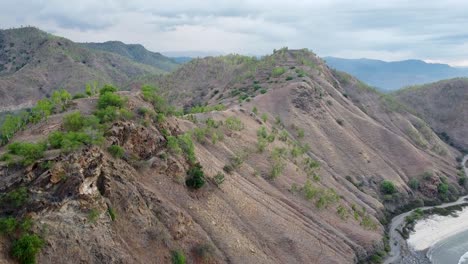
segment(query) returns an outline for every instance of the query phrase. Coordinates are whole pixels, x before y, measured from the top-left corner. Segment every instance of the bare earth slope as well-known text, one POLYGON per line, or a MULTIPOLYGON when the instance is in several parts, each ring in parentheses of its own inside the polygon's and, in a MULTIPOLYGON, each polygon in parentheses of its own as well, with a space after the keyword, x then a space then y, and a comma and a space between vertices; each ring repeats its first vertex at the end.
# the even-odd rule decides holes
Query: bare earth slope
MULTIPOLYGON (((358 263, 379 258, 384 249, 384 216, 406 204, 440 201, 452 198, 465 190, 458 182, 456 157, 461 154, 445 143, 421 120, 390 99, 365 86, 350 76, 332 71, 314 54, 306 50, 282 50, 260 60, 239 56, 196 59, 167 76, 146 79, 157 84, 173 103, 191 113, 177 117, 161 118, 140 107, 152 108, 137 90, 119 93, 128 98, 127 108, 135 116, 107 124, 103 145, 85 147, 71 152, 48 150, 44 157, 26 167, 14 166, 5 162, 0 163, 0 190, 5 194, 26 186, 29 199, 26 204, 13 212, 17 218, 28 216, 34 220, 33 232, 44 237, 45 245, 38 255, 38 263, 169 263, 177 250, 187 258, 187 263, 358 263), (187 149, 189 138, 195 142, 195 158, 203 167, 208 182, 200 190, 192 190, 186 186, 187 171, 194 163, 173 145, 177 137, 182 148, 187 149), (121 158, 112 157, 106 150, 109 145, 119 145, 125 150, 121 158), (384 180, 393 182, 398 192, 383 193, 380 186, 384 180), (412 189, 407 185, 411 179, 418 179, 419 187, 412 189), (448 189, 442 194, 437 188, 445 183, 448 189), (226 106, 215 111, 213 107, 220 103, 226 106), (224 176, 224 182, 220 183, 220 174, 224 176)), ((57 114, 18 133, 12 141, 37 141, 53 131, 62 128, 63 114, 57 114)), ((96 97, 75 100, 68 110, 91 114, 95 111, 96 97)), ((12 243, 8 236, 1 236, 2 262, 12 263, 9 253, 12 243)), ((2 204, 0 211, 1 216, 12 214, 12 208, 2 204)), ((0 154, 8 149, 2 146, 0 154)))
POLYGON ((447 141, 461 149, 468 151, 468 140, 466 135, 468 135, 468 79, 460 78, 455 79, 446 80, 430 84, 408 88, 395 92, 396 98, 408 107, 415 111, 421 117, 438 133, 445 137, 447 141))
POLYGON ((102 84, 109 83, 121 85, 138 76, 148 74, 161 73, 165 71, 150 66, 136 63, 116 54, 97 51, 87 49, 69 40, 51 35, 34 28, 28 27, 18 29, 0 30, 0 111, 12 110, 29 106, 39 99, 50 95, 53 90, 63 88, 69 90, 72 94, 84 91, 85 84, 95 82, 102 84))

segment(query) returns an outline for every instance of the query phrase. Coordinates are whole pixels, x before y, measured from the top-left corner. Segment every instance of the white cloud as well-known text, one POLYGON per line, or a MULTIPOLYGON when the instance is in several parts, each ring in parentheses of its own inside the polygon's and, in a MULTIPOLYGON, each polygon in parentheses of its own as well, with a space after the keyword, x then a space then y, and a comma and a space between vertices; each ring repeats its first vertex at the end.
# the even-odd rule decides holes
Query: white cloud
POLYGON ((0 0, 0 24, 6 27, 25 25, 32 25, 76 41, 95 41, 120 40, 129 43, 141 43, 153 51, 180 51, 195 50, 207 52, 259 54, 269 53, 275 48, 286 46, 294 48, 309 48, 321 55, 329 55, 353 58, 358 57, 369 57, 388 60, 415 58, 459 64, 468 59, 468 35, 465 30, 468 26, 468 2, 459 0, 438 1, 432 0, 384 0, 380 1, 362 0, 335 0, 295 1, 273 0, 250 1, 206 0, 202 1, 172 0, 149 1, 145 0, 104 0, 100 1, 88 0, 72 1, 50 0, 0 0))

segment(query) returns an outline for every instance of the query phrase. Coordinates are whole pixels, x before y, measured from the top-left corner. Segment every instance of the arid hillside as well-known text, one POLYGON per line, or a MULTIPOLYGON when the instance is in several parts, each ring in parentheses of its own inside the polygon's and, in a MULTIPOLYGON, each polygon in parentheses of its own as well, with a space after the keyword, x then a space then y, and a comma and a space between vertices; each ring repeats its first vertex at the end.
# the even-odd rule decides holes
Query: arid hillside
POLYGON ((465 191, 465 181, 460 181, 457 169, 459 152, 442 141, 424 121, 408 112, 396 101, 373 90, 346 74, 332 71, 310 51, 282 49, 260 60, 237 55, 193 60, 167 76, 150 77, 143 80, 153 86, 134 84, 131 92, 117 92, 109 85, 85 98, 70 101, 67 96, 48 103, 43 101, 19 119, 21 129, 4 140, 7 144, 0 148, 0 202, 1 260, 5 263, 34 258, 40 263, 356 263, 377 263, 389 248, 383 235, 387 216, 405 206, 428 204, 452 199, 465 191))
POLYGON ((67 39, 52 35, 31 27, 7 30, 0 30, 0 111, 12 110, 29 107, 39 99, 50 96, 53 91, 62 88, 66 89, 73 94, 84 92, 85 84, 90 83, 122 85, 135 77, 147 74, 163 73, 165 70, 137 63, 117 54, 88 49, 67 39))
POLYGON ((403 89, 394 93, 396 98, 428 123, 445 141, 461 150, 468 152, 468 79, 462 78, 458 78, 420 86, 416 86, 403 89))

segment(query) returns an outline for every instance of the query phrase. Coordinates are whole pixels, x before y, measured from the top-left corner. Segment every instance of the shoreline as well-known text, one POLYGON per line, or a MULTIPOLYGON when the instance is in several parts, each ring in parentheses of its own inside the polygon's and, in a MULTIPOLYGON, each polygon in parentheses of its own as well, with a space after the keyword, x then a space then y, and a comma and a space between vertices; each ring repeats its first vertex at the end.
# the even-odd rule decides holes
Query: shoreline
POLYGON ((417 251, 429 250, 432 247, 437 243, 448 238, 465 231, 468 230, 468 207, 465 206, 462 210, 457 212, 453 215, 444 216, 438 215, 431 215, 424 219, 419 220, 414 227, 414 231, 411 232, 407 242, 410 248, 417 251))
MULTIPOLYGON (((468 195, 459 198, 457 201, 436 206, 427 206, 414 209, 394 217, 388 227, 389 229, 389 244, 391 249, 384 262, 384 264, 400 263, 409 263, 430 264, 431 262, 428 256, 428 252, 432 246, 441 241, 455 235, 468 230, 468 220, 466 225, 466 229, 461 230, 456 227, 445 233, 445 237, 439 237, 434 240, 425 242, 425 245, 429 244, 429 248, 417 247, 420 249, 413 249, 405 238, 403 238, 400 232, 406 223, 405 218, 418 209, 420 209, 424 211, 435 208, 445 208, 453 206, 465 204, 467 203, 468 195)), ((464 166, 468 160, 468 155, 465 155, 461 163, 466 176, 468 177, 468 168, 464 166)), ((432 237, 434 230, 425 233, 426 237, 432 237)), ((433 215, 417 222, 418 223, 437 216, 438 215, 433 215)), ((463 213, 465 210, 468 218, 468 207, 465 206, 462 210, 463 213)), ((449 216, 440 216, 438 217, 443 217, 447 219, 452 219, 457 217, 449 216)), ((415 231, 412 231, 410 237, 414 235, 415 231)))

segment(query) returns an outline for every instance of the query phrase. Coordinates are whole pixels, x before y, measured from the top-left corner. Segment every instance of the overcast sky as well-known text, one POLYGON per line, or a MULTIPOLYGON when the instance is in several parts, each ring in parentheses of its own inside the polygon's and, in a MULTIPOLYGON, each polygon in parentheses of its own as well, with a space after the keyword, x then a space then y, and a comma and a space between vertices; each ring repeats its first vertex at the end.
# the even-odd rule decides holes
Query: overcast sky
POLYGON ((458 65, 468 66, 468 1, 458 0, 404 0, 311 0, 307 1, 267 0, 255 1, 237 0, 233 1, 219 0, 186 1, 182 0, 77 0, 73 1, 53 0, 0 0, 0 27, 5 28, 33 25, 49 32, 80 42, 100 42, 110 40, 120 40, 126 43, 140 43, 150 50, 163 52, 174 51, 195 51, 209 53, 237 53, 253 55, 261 55, 269 53, 274 49, 286 46, 290 48, 308 48, 322 56, 328 55, 347 58, 359 58, 363 57, 387 60, 399 60, 412 58, 458 65))

